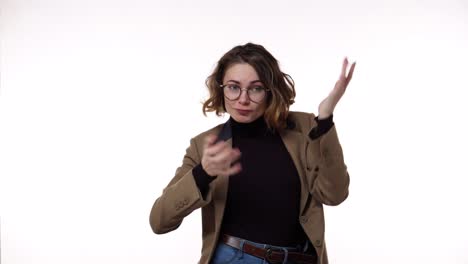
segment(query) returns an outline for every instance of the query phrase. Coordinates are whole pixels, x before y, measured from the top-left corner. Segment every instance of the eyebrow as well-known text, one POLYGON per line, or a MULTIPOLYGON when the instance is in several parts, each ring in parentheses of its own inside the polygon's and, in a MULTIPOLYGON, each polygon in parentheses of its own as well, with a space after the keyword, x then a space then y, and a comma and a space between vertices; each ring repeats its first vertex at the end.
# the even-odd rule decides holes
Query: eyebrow
MULTIPOLYGON (((229 80, 226 82, 233 82, 237 84, 240 84, 240 82, 235 80, 229 80)), ((261 83, 261 80, 253 80, 255 81, 251 81, 250 84, 256 83, 259 82, 261 83)))

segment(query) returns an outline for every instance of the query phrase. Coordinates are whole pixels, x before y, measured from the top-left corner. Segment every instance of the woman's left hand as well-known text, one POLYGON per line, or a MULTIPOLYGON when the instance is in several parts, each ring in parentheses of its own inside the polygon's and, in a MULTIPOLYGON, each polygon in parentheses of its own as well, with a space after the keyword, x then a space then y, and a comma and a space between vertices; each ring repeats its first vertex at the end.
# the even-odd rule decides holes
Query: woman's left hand
POLYGON ((347 71, 349 61, 346 57, 343 62, 342 69, 340 76, 333 89, 329 94, 319 105, 318 113, 319 115, 319 119, 325 119, 329 117, 333 112, 336 105, 343 95, 353 75, 354 67, 355 69, 356 62, 352 63, 352 64, 348 72, 347 71))

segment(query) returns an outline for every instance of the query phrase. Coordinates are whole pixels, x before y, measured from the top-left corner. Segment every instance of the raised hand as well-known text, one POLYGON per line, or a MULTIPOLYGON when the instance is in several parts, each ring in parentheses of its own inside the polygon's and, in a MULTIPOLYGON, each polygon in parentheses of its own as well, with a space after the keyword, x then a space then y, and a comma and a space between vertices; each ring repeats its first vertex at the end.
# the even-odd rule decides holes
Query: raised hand
POLYGON ((343 62, 342 69, 340 76, 333 89, 329 94, 319 105, 318 114, 319 112, 319 119, 324 119, 330 116, 333 112, 336 105, 343 95, 353 75, 354 69, 357 62, 353 62, 348 72, 347 70, 349 62, 346 57, 343 62))
POLYGON ((203 154, 201 163, 204 170, 211 176, 227 176, 239 173, 241 170, 241 166, 239 162, 235 162, 240 158, 241 153, 240 153, 239 149, 234 149, 227 143, 223 141, 216 142, 217 137, 214 135, 208 135, 205 139, 203 154))

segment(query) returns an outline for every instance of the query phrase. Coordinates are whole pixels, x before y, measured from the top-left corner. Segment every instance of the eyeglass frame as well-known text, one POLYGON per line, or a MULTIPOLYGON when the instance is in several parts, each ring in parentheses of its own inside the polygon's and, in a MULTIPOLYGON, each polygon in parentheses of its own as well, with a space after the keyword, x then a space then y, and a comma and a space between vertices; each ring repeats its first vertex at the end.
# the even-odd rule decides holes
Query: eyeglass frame
POLYGON ((223 94, 225 98, 231 101, 233 101, 238 100, 241 96, 243 91, 246 91, 247 96, 249 100, 253 102, 258 104, 264 101, 267 95, 266 93, 271 91, 271 89, 263 87, 264 86, 260 87, 263 88, 265 92, 265 96, 258 102, 251 99, 249 94, 249 90, 253 89, 251 87, 245 88, 241 88, 240 85, 235 84, 231 84, 227 83, 229 84, 221 84, 219 87, 223 89, 223 94), (228 98, 224 93, 224 88, 229 85, 235 85, 239 86, 240 90, 240 92, 237 98, 233 99, 228 98))

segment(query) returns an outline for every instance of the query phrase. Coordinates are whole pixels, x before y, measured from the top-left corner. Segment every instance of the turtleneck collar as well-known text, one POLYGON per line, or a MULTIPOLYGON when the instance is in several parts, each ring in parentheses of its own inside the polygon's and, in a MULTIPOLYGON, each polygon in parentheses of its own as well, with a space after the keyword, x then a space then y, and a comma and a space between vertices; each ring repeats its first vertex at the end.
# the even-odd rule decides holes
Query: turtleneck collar
POLYGON ((240 123, 236 121, 235 121, 231 116, 229 120, 231 124, 233 135, 237 136, 250 137, 263 136, 267 134, 272 133, 271 132, 268 128, 263 116, 260 117, 254 121, 249 123, 240 123))

